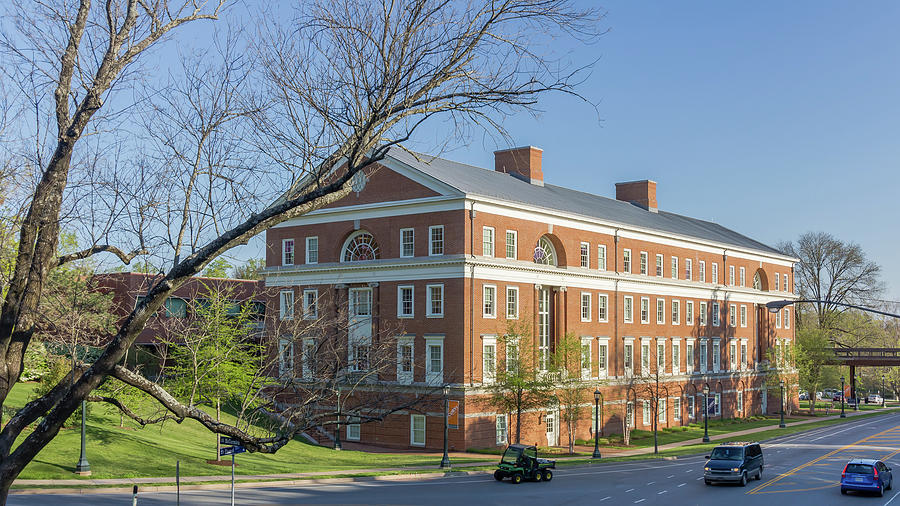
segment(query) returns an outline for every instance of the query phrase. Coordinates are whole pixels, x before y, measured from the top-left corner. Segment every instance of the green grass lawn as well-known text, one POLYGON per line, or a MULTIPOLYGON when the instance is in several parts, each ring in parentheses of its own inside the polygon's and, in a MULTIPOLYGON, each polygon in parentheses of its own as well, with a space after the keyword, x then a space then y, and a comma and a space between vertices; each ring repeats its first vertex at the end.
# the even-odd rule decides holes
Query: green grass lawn
MULTIPOLYGON (((180 461, 181 476, 223 475, 230 473, 230 467, 206 464, 206 460, 215 458, 215 436, 197 422, 186 419, 181 425, 172 422, 140 428, 126 422, 127 428, 119 428, 119 415, 108 407, 94 404, 87 420, 87 455, 93 474, 90 478, 121 478, 175 476, 176 461, 180 461)), ((269 474, 412 466, 437 466, 440 459, 432 456, 384 454, 349 451, 336 451, 294 440, 273 455, 244 453, 237 456, 236 474, 269 474)), ((41 451, 20 475, 20 479, 69 479, 78 478, 73 473, 80 454, 80 427, 61 430, 57 437, 41 451)), ((4 406, 14 408, 22 407, 29 398, 35 385, 19 383, 12 390, 4 406)), ((467 460, 454 459, 461 463, 467 460)))

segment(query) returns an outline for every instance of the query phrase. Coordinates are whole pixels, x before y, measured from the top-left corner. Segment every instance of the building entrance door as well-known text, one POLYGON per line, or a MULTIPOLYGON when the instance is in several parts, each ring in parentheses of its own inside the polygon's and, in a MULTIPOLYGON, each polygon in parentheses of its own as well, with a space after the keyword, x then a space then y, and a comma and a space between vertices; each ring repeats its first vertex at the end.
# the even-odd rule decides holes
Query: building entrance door
POLYGON ((547 442, 548 446, 558 446, 559 432, 558 416, 556 412, 550 412, 545 415, 546 428, 547 442))

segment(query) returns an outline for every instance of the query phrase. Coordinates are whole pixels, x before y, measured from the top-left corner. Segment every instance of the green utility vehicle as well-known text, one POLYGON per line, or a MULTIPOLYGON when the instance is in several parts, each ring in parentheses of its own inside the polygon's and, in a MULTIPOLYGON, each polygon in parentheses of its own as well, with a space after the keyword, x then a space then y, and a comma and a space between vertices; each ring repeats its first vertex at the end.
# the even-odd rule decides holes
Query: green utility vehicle
POLYGON ((525 479, 538 482, 552 480, 556 461, 537 458, 537 447, 530 445, 513 444, 506 449, 494 474, 494 478, 499 481, 509 477, 514 485, 520 483, 525 479))

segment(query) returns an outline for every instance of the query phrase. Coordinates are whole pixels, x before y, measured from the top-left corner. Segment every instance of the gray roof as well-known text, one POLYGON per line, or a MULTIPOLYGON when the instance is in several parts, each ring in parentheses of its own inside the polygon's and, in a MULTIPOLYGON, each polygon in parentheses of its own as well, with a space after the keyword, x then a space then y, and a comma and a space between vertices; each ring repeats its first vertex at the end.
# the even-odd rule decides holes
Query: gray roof
POLYGON ((391 148, 387 155, 442 182, 467 195, 479 196, 571 213, 610 222, 680 235, 773 254, 784 255, 778 250, 715 223, 664 211, 651 212, 630 203, 549 184, 542 186, 527 183, 508 174, 481 168, 424 154, 413 155, 401 148, 391 148))

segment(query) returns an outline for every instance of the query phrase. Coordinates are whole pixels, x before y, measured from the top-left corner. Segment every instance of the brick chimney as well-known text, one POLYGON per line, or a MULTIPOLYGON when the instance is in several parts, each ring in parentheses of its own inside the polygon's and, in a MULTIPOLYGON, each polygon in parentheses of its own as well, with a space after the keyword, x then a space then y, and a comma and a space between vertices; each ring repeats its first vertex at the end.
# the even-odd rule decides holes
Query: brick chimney
POLYGON ((656 194, 656 190, 657 182, 650 180, 642 180, 620 183, 616 183, 616 199, 622 201, 629 202, 637 206, 655 213, 658 209, 656 194))
POLYGON ((526 146, 496 151, 495 152, 495 171, 507 173, 517 178, 534 185, 543 186, 542 159, 542 149, 531 146, 526 146))

